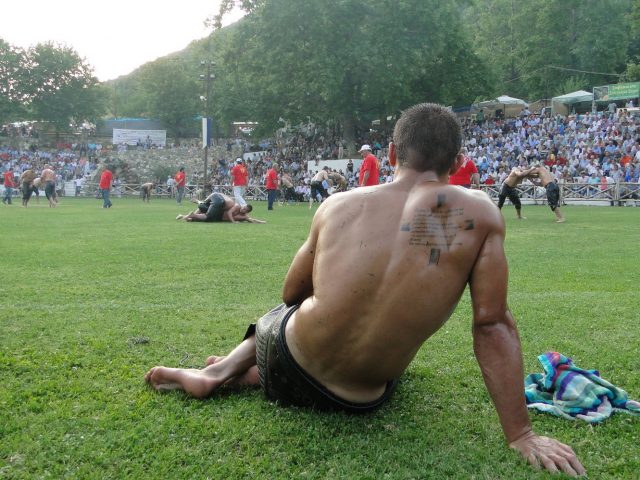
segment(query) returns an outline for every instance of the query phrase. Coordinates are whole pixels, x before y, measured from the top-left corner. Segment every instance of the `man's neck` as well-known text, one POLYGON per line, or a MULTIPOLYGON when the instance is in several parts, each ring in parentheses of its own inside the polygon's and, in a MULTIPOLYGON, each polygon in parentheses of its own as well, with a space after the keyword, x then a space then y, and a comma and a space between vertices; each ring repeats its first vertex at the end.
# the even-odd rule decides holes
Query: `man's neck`
POLYGON ((394 177, 394 182, 410 182, 416 184, 430 182, 448 184, 448 175, 446 174, 439 175, 434 171, 431 170, 423 172, 419 172, 413 169, 405 167, 397 167, 394 177))

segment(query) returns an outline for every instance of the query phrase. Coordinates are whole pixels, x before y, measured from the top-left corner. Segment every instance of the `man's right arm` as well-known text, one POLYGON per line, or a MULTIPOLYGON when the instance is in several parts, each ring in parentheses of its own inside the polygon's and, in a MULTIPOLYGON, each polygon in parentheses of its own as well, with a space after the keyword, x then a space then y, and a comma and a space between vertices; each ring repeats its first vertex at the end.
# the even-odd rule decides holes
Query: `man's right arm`
POLYGON ((469 282, 473 308, 473 326, 474 350, 486 385, 496 409, 504 433, 510 447, 516 449, 533 465, 541 465, 551 472, 560 470, 570 475, 585 474, 585 471, 571 448, 553 439, 536 435, 532 430, 526 406, 523 382, 524 377, 522 355, 518 333, 515 323, 507 304, 507 288, 508 268, 503 246, 505 230, 503 218, 492 213, 486 213, 492 217, 489 222, 493 223, 476 260, 469 282))
MULTIPOLYGON (((369 173, 369 168, 367 165, 367 169, 364 171, 362 181, 360 185, 362 187, 366 186, 369 177, 370 171, 369 173)), ((364 169, 364 164, 363 167, 364 169)))
POLYGON ((313 267, 315 258, 318 235, 322 218, 322 213, 325 208, 326 201, 319 208, 314 217, 310 231, 309 236, 297 252, 290 266, 284 281, 282 297, 285 304, 289 306, 299 304, 307 298, 313 295, 313 267))

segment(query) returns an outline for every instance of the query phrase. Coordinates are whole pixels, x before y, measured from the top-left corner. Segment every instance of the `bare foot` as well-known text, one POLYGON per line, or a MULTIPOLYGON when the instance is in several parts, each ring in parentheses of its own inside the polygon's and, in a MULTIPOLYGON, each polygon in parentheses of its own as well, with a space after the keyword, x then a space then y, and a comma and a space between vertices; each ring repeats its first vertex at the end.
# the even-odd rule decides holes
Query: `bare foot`
POLYGON ((180 214, 176 216, 176 220, 180 220, 184 218, 186 216, 184 215, 180 214))
POLYGON ((225 358, 225 356, 213 356, 213 355, 206 358, 205 365, 208 366, 217 363, 225 358))
POLYGON ((516 218, 520 219, 518 220, 522 220, 527 219, 527 217, 521 216, 516 218))
MULTIPOLYGON (((225 382, 225 385, 234 386, 258 386, 260 382, 259 381, 259 375, 258 371, 257 366, 252 366, 245 372, 241 375, 232 378, 225 382)), ((227 357, 224 356, 209 356, 206 360, 206 366, 213 365, 221 361, 227 357)))
POLYGON ((560 218, 562 219, 558 219, 557 218, 556 223, 563 223, 567 220, 564 218, 560 218))
POLYGON ((222 382, 212 377, 203 370, 193 369, 181 369, 158 366, 151 369, 145 376, 145 380, 154 388, 159 391, 181 389, 193 396, 200 399, 208 397, 216 387, 220 386, 222 382))

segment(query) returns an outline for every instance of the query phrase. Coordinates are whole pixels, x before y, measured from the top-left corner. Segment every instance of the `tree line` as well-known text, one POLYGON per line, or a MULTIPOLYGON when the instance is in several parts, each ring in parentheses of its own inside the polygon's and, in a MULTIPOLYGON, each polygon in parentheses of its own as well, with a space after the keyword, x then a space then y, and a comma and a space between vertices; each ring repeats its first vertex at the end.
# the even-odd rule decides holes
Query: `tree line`
POLYGON ((23 49, 10 45, 0 37, 0 125, 10 122, 32 120, 47 122, 55 132, 65 132, 85 122, 96 122, 107 110, 108 91, 93 74, 92 67, 71 47, 57 45, 51 42, 40 43, 27 49, 23 49))
POLYGON ((212 116, 219 135, 225 135, 232 121, 259 121, 259 133, 268 133, 282 125, 282 121, 338 124, 347 140, 353 140, 357 128, 369 128, 372 120, 391 121, 404 107, 425 100, 458 107, 505 93, 532 101, 599 85, 640 80, 640 0, 380 0, 328 0, 320 2, 294 2, 290 0, 223 0, 217 16, 209 20, 215 31, 207 38, 193 42, 184 50, 144 65, 128 75, 98 86, 86 64, 71 50, 46 43, 24 53, 0 41, 0 88, 3 94, 0 122, 21 115, 66 124, 103 115, 147 117, 159 118, 172 137, 198 136, 198 116, 212 116), (231 27, 219 28, 221 18, 233 8, 243 9, 248 15, 231 27), (202 60, 215 63, 209 96, 205 98, 207 70, 200 65, 202 60), (26 81, 25 74, 31 67, 42 72, 32 81, 26 81), (62 75, 53 69, 67 66, 74 73, 62 75), (50 63, 33 61, 37 51, 42 59, 50 58, 50 63), (26 65, 16 69, 4 68, 8 65, 26 65))

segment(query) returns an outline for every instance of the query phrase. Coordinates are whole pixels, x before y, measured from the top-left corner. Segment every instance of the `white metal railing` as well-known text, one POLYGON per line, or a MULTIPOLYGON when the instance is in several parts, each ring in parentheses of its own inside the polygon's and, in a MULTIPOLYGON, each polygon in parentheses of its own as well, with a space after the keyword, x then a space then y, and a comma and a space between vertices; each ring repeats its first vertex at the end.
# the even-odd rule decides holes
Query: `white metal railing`
MULTIPOLYGON (((559 183, 561 201, 566 204, 576 203, 578 204, 582 203, 611 205, 624 203, 640 204, 640 183, 596 183, 592 184, 582 183, 559 183)), ((546 190, 542 187, 531 185, 519 185, 517 188, 521 200, 525 203, 546 203, 546 190)), ((497 199, 502 187, 501 185, 482 185, 481 189, 485 191, 491 198, 497 199)))
MULTIPOLYGON (((624 204, 640 205, 640 183, 627 183, 620 182, 608 184, 559 183, 561 200, 564 204, 583 203, 609 205, 624 204)), ((517 189, 522 202, 525 203, 542 204, 546 203, 546 193, 543 187, 531 185, 519 185, 517 189)), ((130 197, 141 196, 141 184, 120 184, 112 189, 112 195, 130 197)), ((247 186, 245 197, 248 200, 266 200, 267 194, 265 186, 247 186)), ((175 198, 176 190, 163 185, 158 185, 153 188, 151 196, 159 198, 175 198)), ((90 182, 83 185, 79 196, 99 196, 98 183, 90 182)), ((190 198, 203 198, 202 187, 190 185, 185 188, 185 197, 190 198)), ((480 186, 496 202, 502 187, 498 184, 480 186)), ((232 185, 214 185, 213 190, 233 197, 232 185)), ((22 195, 18 189, 14 189, 14 196, 22 195)), ((3 189, 0 184, 0 194, 3 189)))

